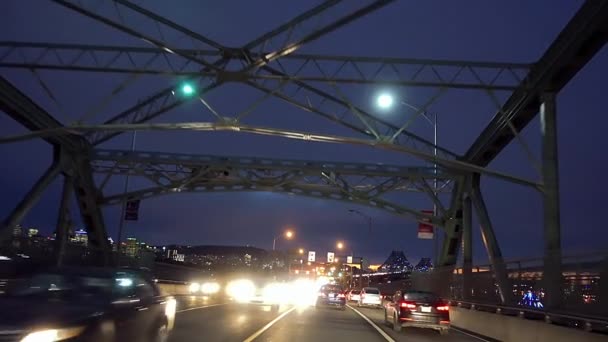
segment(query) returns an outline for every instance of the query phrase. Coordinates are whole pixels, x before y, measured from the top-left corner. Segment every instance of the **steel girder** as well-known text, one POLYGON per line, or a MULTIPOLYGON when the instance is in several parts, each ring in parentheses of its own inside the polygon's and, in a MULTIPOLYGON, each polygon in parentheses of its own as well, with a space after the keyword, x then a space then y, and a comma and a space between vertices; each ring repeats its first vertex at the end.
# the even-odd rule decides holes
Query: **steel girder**
MULTIPOLYGON (((3 225, 2 230, 10 230, 14 225, 19 223, 42 193, 59 173, 68 173, 73 175, 75 193, 80 206, 82 218, 89 231, 89 238, 92 245, 100 249, 107 261, 109 251, 105 227, 96 196, 97 191, 92 180, 92 175, 88 160, 86 151, 90 148, 90 144, 80 136, 72 134, 64 134, 45 138, 45 140, 54 146, 54 163, 47 173, 47 177, 41 178, 23 200, 9 216, 3 225)), ((0 110, 5 113, 31 131, 37 131, 52 128, 60 128, 64 126, 48 113, 4 78, 0 76, 0 110)))
POLYGON ((282 160, 267 158, 239 157, 228 157, 151 152, 135 152, 119 150, 93 150, 90 157, 94 173, 107 175, 99 187, 104 188, 111 176, 121 175, 140 176, 150 181, 153 187, 134 191, 130 193, 105 196, 104 204, 116 204, 127 198, 144 198, 179 192, 246 191, 270 191, 346 201, 364 204, 386 210, 396 214, 412 216, 418 220, 431 219, 436 225, 443 226, 443 218, 430 216, 386 198, 396 194, 414 191, 426 194, 431 180, 437 178, 439 192, 451 191, 451 182, 459 174, 452 174, 426 167, 408 167, 392 165, 292 160, 282 160))
POLYGON ((169 52, 163 48, 143 48, 139 47, 75 44, 63 44, 28 42, 0 42, 0 67, 68 71, 82 71, 108 73, 140 74, 195 77, 200 76, 214 77, 228 81, 260 80, 293 81, 357 84, 373 84, 427 87, 440 87, 460 89, 486 89, 511 91, 516 89, 532 64, 402 58, 337 56, 310 54, 291 54, 280 58, 281 66, 285 70, 285 74, 281 75, 270 72, 262 73, 250 73, 231 70, 227 67, 211 66, 208 71, 201 71, 199 65, 190 61, 213 57, 217 59, 223 57, 229 60, 244 61, 251 59, 260 59, 269 53, 246 53, 241 49, 215 50, 174 49, 169 52), (487 83, 483 81, 482 73, 488 78, 487 83), (491 71, 491 77, 486 76, 491 71))
MULTIPOLYGON (((358 2, 353 10, 344 15, 345 10, 353 7, 354 2, 334 0, 329 0, 252 41, 240 48, 245 54, 254 51, 271 51, 256 59, 249 58, 244 66, 239 69, 240 72, 252 72, 272 61, 290 54, 294 52, 303 45, 382 7, 394 0, 382 0, 358 2), (321 21, 321 25, 310 28, 310 22, 321 21), (328 11, 335 11, 334 15, 329 15, 328 11), (306 28, 299 31, 295 28, 306 28)), ((81 3, 77 4, 73 1, 53 0, 57 3, 126 33, 144 40, 157 47, 175 55, 173 47, 164 42, 162 31, 142 32, 143 26, 139 27, 128 15, 136 15, 141 19, 151 21, 156 25, 182 34, 195 44, 200 46, 201 42, 209 46, 208 40, 177 24, 126 1, 103 1, 100 7, 97 3, 95 8, 90 8, 81 3)), ((110 119, 105 123, 138 123, 145 122, 185 103, 190 99, 173 96, 174 87, 168 87, 157 92, 110 119)), ((209 91, 222 84, 222 80, 198 75, 188 80, 198 83, 197 87, 202 92, 209 91)), ((203 72, 228 63, 226 56, 210 64, 188 55, 182 55, 187 61, 198 64, 203 72)), ((97 145, 121 133, 119 132, 95 132, 88 139, 97 145)), ((223 52, 231 49, 214 46, 223 52)))
POLYGON ((537 114, 542 102, 541 96, 545 92, 558 93, 593 57, 608 41, 608 1, 587 0, 531 70, 520 86, 509 98, 465 154, 464 159, 470 162, 483 166, 487 165, 517 136, 513 131, 520 132, 537 114))

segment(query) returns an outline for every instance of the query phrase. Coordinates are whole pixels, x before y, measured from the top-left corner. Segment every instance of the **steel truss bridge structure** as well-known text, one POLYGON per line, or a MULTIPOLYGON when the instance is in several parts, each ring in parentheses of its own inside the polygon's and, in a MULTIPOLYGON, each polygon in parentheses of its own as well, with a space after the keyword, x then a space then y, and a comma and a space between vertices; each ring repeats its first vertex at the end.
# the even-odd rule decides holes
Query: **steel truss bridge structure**
MULTIPOLYGON (((465 284, 472 266, 472 211, 476 212, 481 224, 481 233, 503 300, 508 301, 507 276, 500 248, 480 190, 480 176, 493 177, 536 189, 544 202, 544 274, 550 307, 559 307, 561 267, 556 110, 556 96, 603 46, 608 38, 608 1, 587 0, 538 61, 530 64, 400 58, 336 56, 297 53, 302 46, 391 4, 391 0, 344 1, 328 0, 238 48, 225 46, 128 0, 109 0, 90 2, 71 0, 51 0, 59 6, 148 43, 150 47, 117 46, 13 41, 0 43, 0 69, 22 69, 34 72, 41 70, 139 75, 160 75, 190 82, 203 94, 230 83, 244 84, 265 93, 262 100, 274 98, 351 130, 356 136, 342 136, 245 124, 242 119, 260 103, 233 117, 222 116, 210 107, 214 120, 207 122, 150 123, 155 119, 190 101, 206 102, 200 96, 188 97, 175 95, 177 85, 160 89, 101 123, 96 123, 89 117, 66 126, 2 76, 0 80, 0 110, 32 132, 24 135, 0 137, 0 144, 39 137, 54 147, 54 161, 3 222, 1 237, 6 241, 51 182, 61 175, 64 180, 57 227, 57 251, 65 247, 69 198, 75 194, 91 244, 103 251, 103 263, 112 262, 101 207, 119 203, 132 198, 142 198, 182 192, 243 191, 271 191, 360 203, 419 220, 428 220, 445 231, 444 243, 440 253, 439 266, 455 266, 459 250, 463 250, 465 284), (99 145, 125 132, 146 130, 219 131, 243 132, 319 142, 361 145, 408 154, 421 160, 424 166, 405 167, 392 165, 268 159, 255 157, 232 157, 101 149, 99 145), (337 86, 344 85, 384 85, 433 88, 438 93, 415 113, 420 115, 444 91, 451 88, 476 90, 486 93, 496 104, 496 114, 463 156, 409 131, 409 122, 398 126, 360 108, 347 99, 337 86), (492 170, 487 167, 510 142, 521 141, 519 134, 539 112, 542 120, 542 159, 539 163, 540 181, 528 180, 492 170), (104 186, 111 177, 128 175, 149 180, 150 187, 126 193, 110 194, 104 192, 104 186), (435 215, 424 214, 396 200, 412 192, 426 194, 438 209, 435 215), (186 37, 192 44, 192 48, 182 48, 165 39, 164 31, 186 37), (451 200, 445 205, 439 198, 440 192, 451 192, 451 200), (499 101, 496 92, 510 92, 507 101, 499 101), (94 173, 104 176, 101 183, 95 181, 94 173)), ((128 86, 128 81, 117 87, 116 93, 128 86)))

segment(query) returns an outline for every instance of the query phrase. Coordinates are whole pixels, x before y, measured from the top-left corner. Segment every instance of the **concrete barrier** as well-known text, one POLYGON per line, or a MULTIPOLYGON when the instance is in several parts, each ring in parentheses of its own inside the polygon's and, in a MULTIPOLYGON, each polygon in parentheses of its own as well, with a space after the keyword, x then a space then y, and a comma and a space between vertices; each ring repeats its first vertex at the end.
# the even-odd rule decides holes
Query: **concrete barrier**
POLYGON ((190 294, 189 289, 189 285, 187 284, 167 283, 163 283, 159 282, 157 284, 163 294, 168 295, 186 295, 190 294))
POLYGON ((559 326, 539 321, 530 320, 509 316, 455 307, 450 307, 450 318, 453 326, 501 341, 508 342, 539 342, 544 341, 559 342, 584 341, 588 342, 603 341, 608 341, 607 336, 559 326))

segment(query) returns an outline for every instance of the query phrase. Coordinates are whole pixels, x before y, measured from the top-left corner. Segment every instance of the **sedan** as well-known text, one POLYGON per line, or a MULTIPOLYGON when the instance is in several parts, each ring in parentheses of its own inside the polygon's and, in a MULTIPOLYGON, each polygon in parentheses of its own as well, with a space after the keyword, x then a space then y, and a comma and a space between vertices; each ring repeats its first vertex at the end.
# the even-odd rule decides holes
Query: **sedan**
POLYGON ((37 274, 21 283, 10 293, 0 298, 0 323, 0 340, 27 342, 82 341, 166 341, 174 324, 176 308, 176 300, 169 296, 163 296, 154 282, 139 272, 119 269, 95 268, 64 268, 49 272, 37 274))
POLYGON ((392 326, 394 330, 398 332, 405 327, 415 327, 435 329, 443 335, 448 333, 450 326, 449 305, 437 295, 429 292, 405 290, 399 290, 394 295, 392 300, 385 307, 385 323, 392 326))
POLYGON ((338 285, 325 285, 320 288, 316 302, 316 308, 327 306, 337 307, 342 310, 345 310, 346 304, 346 299, 344 291, 342 287, 338 285))

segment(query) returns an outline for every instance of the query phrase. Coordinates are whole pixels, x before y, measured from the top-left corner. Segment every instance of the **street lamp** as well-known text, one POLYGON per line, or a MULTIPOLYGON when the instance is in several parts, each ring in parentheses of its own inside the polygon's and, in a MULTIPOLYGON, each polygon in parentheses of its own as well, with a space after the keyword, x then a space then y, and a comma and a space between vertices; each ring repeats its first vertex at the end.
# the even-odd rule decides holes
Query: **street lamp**
POLYGON ((304 253, 304 249, 303 248, 299 248, 298 253, 301 255, 305 254, 304 253))
MULTIPOLYGON (((434 144, 433 154, 436 161, 437 157, 437 130, 438 126, 437 121, 437 115, 436 113, 432 115, 432 121, 427 112, 411 104, 404 101, 399 101, 399 104, 414 110, 419 114, 426 119, 426 121, 434 128, 434 135, 433 146, 434 144)), ((388 93, 383 93, 377 96, 377 106, 381 109, 386 110, 391 108, 395 102, 395 101, 392 95, 388 93)), ((435 177, 433 181, 433 194, 436 198, 438 185, 437 176, 437 164, 434 162, 433 167, 435 177)), ((437 265, 438 241, 436 231, 434 236, 435 262, 437 265)), ((434 216, 438 216, 438 209, 436 203, 433 206, 433 212, 434 216)))
POLYGON ((344 243, 340 241, 338 241, 336 245, 337 249, 342 250, 344 247, 344 243))
MULTIPOLYGON (((285 239, 287 239, 288 240, 293 238, 295 234, 294 233, 292 230, 288 230, 286 231, 285 231, 283 235, 284 235, 285 239)), ((281 236, 277 236, 273 238, 273 246, 272 250, 275 251, 276 244, 276 240, 281 236)))

